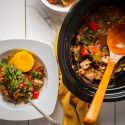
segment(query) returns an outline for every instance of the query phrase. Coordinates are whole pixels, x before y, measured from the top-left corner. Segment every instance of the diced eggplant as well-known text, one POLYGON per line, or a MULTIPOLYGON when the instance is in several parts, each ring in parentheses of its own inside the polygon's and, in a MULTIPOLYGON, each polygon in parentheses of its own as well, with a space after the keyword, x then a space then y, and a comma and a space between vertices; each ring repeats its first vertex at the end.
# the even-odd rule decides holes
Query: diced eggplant
POLYGON ((23 94, 21 93, 13 93, 13 96, 16 101, 19 97, 23 97, 23 94))
POLYGON ((79 61, 79 59, 81 56, 81 46, 79 44, 78 46, 74 46, 73 50, 74 56, 75 61, 79 61))
POLYGON ((90 80, 93 81, 95 79, 96 73, 90 70, 87 70, 84 76, 90 80))
POLYGON ((85 72, 81 67, 79 70, 79 74, 84 75, 85 73, 85 72))
POLYGON ((100 71, 97 71, 95 78, 97 80, 101 80, 103 75, 104 74, 100 71))

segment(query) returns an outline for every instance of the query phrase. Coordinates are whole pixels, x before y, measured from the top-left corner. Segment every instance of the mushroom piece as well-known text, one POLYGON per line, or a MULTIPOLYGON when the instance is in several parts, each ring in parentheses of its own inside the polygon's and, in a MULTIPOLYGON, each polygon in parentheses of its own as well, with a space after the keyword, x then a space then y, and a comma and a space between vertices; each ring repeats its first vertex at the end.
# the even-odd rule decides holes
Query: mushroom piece
POLYGON ((35 88, 39 88, 43 85, 43 81, 38 79, 34 79, 34 83, 33 84, 35 88))
POLYGON ((80 63, 81 68, 84 69, 88 69, 89 68, 91 63, 93 63, 88 59, 84 60, 84 61, 80 63))
POLYGON ((110 56, 104 56, 103 55, 102 60, 104 63, 108 63, 109 57, 110 56))

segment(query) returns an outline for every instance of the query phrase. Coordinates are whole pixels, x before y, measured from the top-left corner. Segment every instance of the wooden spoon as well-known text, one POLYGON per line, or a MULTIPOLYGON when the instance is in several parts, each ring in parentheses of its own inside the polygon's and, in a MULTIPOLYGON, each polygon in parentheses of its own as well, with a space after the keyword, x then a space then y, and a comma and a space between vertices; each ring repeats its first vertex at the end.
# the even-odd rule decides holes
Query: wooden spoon
POLYGON ((96 93, 90 107, 88 112, 83 121, 85 123, 88 125, 93 124, 91 125, 95 124, 98 116, 99 112, 100 111, 104 96, 106 92, 106 90, 108 86, 109 81, 111 77, 112 73, 116 63, 125 55, 125 24, 119 24, 115 26, 109 31, 107 38, 107 42, 110 52, 110 59, 109 59, 107 67, 102 79, 100 83, 96 93))

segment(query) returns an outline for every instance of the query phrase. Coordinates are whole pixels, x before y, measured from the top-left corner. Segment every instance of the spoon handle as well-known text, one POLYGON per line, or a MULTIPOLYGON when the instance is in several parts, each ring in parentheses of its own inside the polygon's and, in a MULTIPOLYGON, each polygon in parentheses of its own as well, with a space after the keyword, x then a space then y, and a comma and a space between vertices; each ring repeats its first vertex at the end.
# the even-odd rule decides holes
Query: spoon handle
POLYGON ((42 114, 51 125, 60 125, 60 124, 56 122, 56 121, 46 114, 39 108, 38 107, 36 104, 29 99, 30 104, 38 111, 42 114))
POLYGON ((116 63, 114 62, 110 59, 107 66, 106 70, 100 83, 95 95, 90 107, 83 121, 85 123, 88 125, 95 124, 100 110, 101 108, 101 107, 105 93, 108 86, 109 81, 111 77, 112 73, 116 63))

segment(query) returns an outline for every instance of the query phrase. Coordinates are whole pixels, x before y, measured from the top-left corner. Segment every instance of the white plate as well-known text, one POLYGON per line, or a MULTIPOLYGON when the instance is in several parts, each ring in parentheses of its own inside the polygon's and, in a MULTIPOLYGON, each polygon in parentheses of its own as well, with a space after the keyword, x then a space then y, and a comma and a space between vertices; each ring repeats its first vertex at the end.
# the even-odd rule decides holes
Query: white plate
MULTIPOLYGON (((41 0, 46 6, 53 10, 60 12, 64 12, 64 13, 68 12, 72 5, 66 6, 67 7, 55 4, 51 4, 47 1, 49 0, 41 0)), ((78 0, 76 0, 76 1, 77 1, 78 0)))
MULTIPOLYGON (((22 39, 18 40, 10 40, 0 41, 0 55, 1 55, 7 51, 9 50, 16 49, 24 49, 34 53, 36 55, 41 59, 45 67, 46 72, 47 76, 45 79, 43 88, 42 89, 42 90, 38 99, 33 101, 45 112, 45 113, 49 115, 53 113, 56 104, 58 92, 58 70, 55 57, 54 56, 52 49, 49 45, 41 42, 30 40, 22 39)), ((29 104, 23 104, 15 105, 11 103, 7 102, 2 99, 2 95, 0 93, 0 119, 9 120, 14 120, 18 121, 25 120, 30 120, 40 118, 42 117, 41 114, 28 103, 29 104)))

